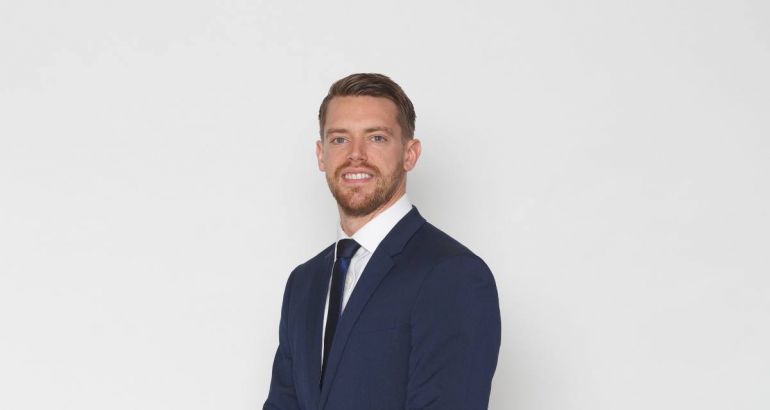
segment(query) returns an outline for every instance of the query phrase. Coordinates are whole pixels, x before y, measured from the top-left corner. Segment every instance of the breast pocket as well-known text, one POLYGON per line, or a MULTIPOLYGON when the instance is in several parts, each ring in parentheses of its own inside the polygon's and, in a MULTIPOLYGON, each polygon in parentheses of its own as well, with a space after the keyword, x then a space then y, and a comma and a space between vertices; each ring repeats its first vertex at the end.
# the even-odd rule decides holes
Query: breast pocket
POLYGON ((411 348, 411 324, 395 321, 387 322, 368 322, 359 324, 352 331, 346 347, 346 357, 350 358, 354 357, 366 364, 369 370, 378 374, 377 379, 393 372, 398 373, 405 369, 408 364, 409 352, 411 348))
POLYGON ((410 330, 410 326, 407 322, 407 324, 397 324, 389 326, 377 326, 369 327, 367 326, 354 329, 353 333, 362 335, 367 334, 381 332, 386 332, 390 331, 395 332, 406 332, 410 330))
POLYGON ((398 332, 404 332, 410 330, 410 324, 401 318, 397 317, 379 316, 380 317, 362 318, 354 325, 352 332, 356 334, 366 334, 378 332, 385 332, 389 331, 398 332))

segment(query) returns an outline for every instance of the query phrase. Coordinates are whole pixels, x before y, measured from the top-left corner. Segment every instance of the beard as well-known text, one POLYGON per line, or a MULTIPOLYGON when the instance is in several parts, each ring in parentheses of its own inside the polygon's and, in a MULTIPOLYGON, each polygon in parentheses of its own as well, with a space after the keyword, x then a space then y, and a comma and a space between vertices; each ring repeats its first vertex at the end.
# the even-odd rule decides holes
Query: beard
POLYGON ((342 169, 351 165, 347 163, 339 167, 331 176, 327 174, 327 182, 332 194, 341 210, 348 216, 355 217, 360 217, 368 215, 374 212, 379 208, 390 200, 394 195, 405 176, 405 171, 400 163, 395 172, 391 175, 383 176, 379 169, 370 165, 363 165, 368 169, 367 173, 371 174, 374 181, 374 191, 369 193, 364 192, 370 187, 344 187, 338 182, 342 177, 342 169))

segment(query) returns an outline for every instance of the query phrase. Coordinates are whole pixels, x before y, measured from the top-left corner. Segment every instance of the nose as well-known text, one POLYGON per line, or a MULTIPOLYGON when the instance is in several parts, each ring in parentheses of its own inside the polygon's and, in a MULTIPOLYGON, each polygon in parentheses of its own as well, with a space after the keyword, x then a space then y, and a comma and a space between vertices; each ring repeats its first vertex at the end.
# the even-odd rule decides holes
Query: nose
POLYGON ((351 161, 366 161, 365 142, 358 138, 353 138, 349 145, 350 149, 348 153, 348 159, 351 161))

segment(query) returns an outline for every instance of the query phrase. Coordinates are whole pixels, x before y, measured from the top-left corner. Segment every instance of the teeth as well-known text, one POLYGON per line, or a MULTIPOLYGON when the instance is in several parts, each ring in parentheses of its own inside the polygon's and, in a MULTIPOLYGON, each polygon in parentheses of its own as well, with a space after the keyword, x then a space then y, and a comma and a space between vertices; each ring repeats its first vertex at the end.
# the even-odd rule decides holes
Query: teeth
POLYGON ((371 175, 366 173, 357 173, 353 174, 345 174, 344 177, 346 179, 350 179, 357 180, 369 178, 371 177, 371 175))

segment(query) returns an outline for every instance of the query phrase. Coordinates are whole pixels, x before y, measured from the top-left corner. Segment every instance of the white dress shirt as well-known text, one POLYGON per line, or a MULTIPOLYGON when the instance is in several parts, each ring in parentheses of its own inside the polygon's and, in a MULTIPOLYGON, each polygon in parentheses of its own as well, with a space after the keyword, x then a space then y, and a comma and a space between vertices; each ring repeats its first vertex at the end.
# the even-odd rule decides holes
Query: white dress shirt
MULTIPOLYGON (((361 245, 352 258, 347 272, 344 286, 343 299, 340 312, 344 312, 345 307, 353 291, 372 255, 381 242, 392 229, 411 209, 412 205, 405 193, 399 200, 376 216, 357 231, 352 236, 348 236, 342 229, 342 225, 338 226, 337 241, 344 239, 352 239, 361 245)), ((329 294, 327 293, 326 305, 324 309, 324 321, 322 329, 325 334, 325 330, 328 311, 328 302, 329 294)), ((321 351, 323 355, 323 341, 325 336, 323 334, 321 351)), ((336 245, 334 258, 336 263, 336 245)))

